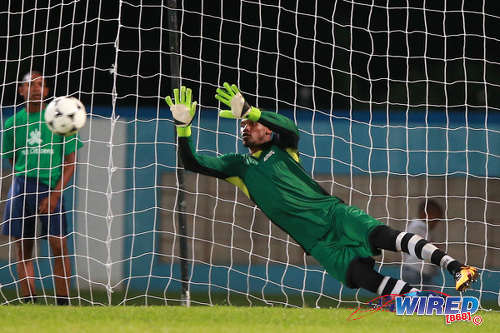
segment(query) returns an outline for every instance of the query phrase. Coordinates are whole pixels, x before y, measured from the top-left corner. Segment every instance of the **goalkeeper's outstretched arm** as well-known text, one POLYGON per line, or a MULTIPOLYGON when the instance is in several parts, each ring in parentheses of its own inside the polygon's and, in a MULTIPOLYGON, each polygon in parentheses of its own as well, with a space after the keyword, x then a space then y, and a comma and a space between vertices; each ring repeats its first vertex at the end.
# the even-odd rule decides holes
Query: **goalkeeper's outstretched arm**
POLYGON ((232 177, 239 176, 239 170, 238 166, 241 161, 241 156, 237 154, 228 154, 217 157, 198 154, 193 146, 191 138, 191 124, 196 112, 196 102, 191 102, 192 90, 183 86, 179 89, 174 89, 174 102, 169 95, 166 97, 166 101, 169 106, 175 121, 179 147, 179 152, 185 168, 187 170, 227 180, 232 177))
POLYGON ((221 179, 228 180, 230 177, 239 176, 238 167, 241 162, 241 156, 237 154, 227 154, 217 157, 198 154, 195 150, 192 143, 191 137, 179 136, 178 134, 179 152, 185 169, 191 171, 210 176, 216 177, 221 179))

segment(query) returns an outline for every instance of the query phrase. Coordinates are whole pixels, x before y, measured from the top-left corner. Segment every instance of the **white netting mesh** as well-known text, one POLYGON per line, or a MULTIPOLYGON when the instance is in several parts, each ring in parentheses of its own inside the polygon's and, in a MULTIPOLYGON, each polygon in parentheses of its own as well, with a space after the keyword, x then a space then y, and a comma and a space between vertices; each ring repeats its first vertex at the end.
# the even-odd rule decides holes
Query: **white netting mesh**
MULTIPOLYGON (((291 117, 300 128, 300 149, 303 165, 324 188, 400 231, 408 227, 408 221, 418 216, 418 205, 426 198, 434 199, 443 208, 443 221, 427 236, 457 259, 482 268, 484 277, 472 289, 487 308, 497 303, 498 255, 498 225, 500 152, 495 144, 499 138, 500 40, 498 6, 491 1, 446 3, 401 1, 336 1, 332 2, 262 1, 169 1, 160 5, 142 1, 98 2, 91 5, 80 1, 39 1, 33 4, 8 0, 0 9, 0 54, 4 54, 1 91, 2 123, 24 102, 16 92, 21 76, 33 68, 44 73, 51 88, 51 96, 72 95, 81 99, 90 111, 90 122, 80 134, 85 146, 79 151, 77 174, 65 200, 71 209, 69 242, 73 276, 71 296, 76 303, 159 303, 180 301, 183 286, 188 288, 193 303, 204 303, 313 305, 350 304, 371 295, 349 290, 332 279, 285 234, 269 222, 251 202, 231 184, 190 173, 179 174, 173 124, 163 99, 179 82, 192 88, 201 109, 192 127, 197 151, 212 155, 232 152, 245 153, 246 149, 239 143, 237 122, 217 118, 215 89, 225 81, 237 84, 252 105, 291 117), (180 242, 186 240, 187 257, 181 259, 180 242), (182 282, 182 262, 186 263, 188 281, 182 282), (183 215, 186 237, 178 223, 179 215, 183 215)), ((0 279, 3 303, 21 298, 16 269, 15 244, 2 236, 0 250, 0 279)), ((35 277, 39 294, 54 295, 52 265, 48 243, 40 239, 37 244, 35 277)), ((402 272, 402 255, 387 253, 377 259, 380 271, 398 277, 402 272)), ((433 278, 431 287, 451 293, 452 282, 445 272, 433 278)), ((2 167, 2 205, 5 201, 13 168, 4 160, 2 167)))

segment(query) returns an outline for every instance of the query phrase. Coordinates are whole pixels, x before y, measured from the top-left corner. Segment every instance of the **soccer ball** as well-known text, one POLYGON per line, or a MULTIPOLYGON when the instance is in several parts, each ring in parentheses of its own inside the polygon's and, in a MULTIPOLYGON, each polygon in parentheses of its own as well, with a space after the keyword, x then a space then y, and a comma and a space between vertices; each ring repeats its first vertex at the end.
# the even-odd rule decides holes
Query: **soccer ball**
POLYGON ((46 124, 53 133, 65 136, 73 135, 75 133, 85 125, 86 121, 86 111, 84 106, 81 101, 74 97, 66 96, 68 97, 57 97, 49 103, 45 111, 45 116, 44 116, 46 124))

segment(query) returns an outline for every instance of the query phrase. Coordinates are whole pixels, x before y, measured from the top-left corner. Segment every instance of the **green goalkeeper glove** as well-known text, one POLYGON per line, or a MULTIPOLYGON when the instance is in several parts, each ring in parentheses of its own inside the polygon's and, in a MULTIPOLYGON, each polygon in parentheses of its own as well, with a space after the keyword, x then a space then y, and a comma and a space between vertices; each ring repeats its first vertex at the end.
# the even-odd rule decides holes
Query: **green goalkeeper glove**
POLYGON ((171 97, 167 96, 165 100, 168 105, 169 106, 177 128, 181 127, 189 127, 195 115, 197 102, 191 102, 192 98, 192 89, 181 86, 179 95, 179 89, 173 89, 175 105, 172 101, 171 97))
POLYGON ((242 118, 249 119, 255 122, 259 120, 261 113, 260 109, 250 106, 245 100, 236 85, 225 82, 223 85, 225 89, 217 88, 215 98, 227 106, 231 107, 231 110, 222 110, 218 113, 220 117, 234 119, 238 119, 242 118))

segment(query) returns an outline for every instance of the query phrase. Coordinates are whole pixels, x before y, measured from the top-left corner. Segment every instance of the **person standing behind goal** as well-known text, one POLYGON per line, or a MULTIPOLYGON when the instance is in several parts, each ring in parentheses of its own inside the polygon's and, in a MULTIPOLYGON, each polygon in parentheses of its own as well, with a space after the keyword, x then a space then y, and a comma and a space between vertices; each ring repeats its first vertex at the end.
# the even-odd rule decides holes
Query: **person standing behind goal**
POLYGON ((36 302, 36 298, 33 261, 33 250, 38 234, 48 239, 54 258, 53 272, 57 305, 68 305, 71 271, 67 245, 67 225, 62 198, 63 190, 73 177, 76 165, 76 150, 82 147, 83 143, 75 136, 65 137, 51 133, 44 120, 45 102, 49 89, 41 72, 33 71, 24 75, 18 91, 25 101, 25 107, 6 120, 2 140, 2 157, 9 159, 13 168, 13 178, 3 216, 2 233, 10 237, 15 245, 17 260, 17 272, 24 302, 36 302), (40 220, 41 228, 37 226, 36 217, 40 220))
MULTIPOLYGON (((430 199, 420 202, 418 210, 418 218, 409 222, 406 231, 420 236, 425 238, 431 242, 435 241, 437 237, 436 230, 437 225, 442 221, 443 216, 443 212, 441 207, 437 201, 430 199)), ((414 285, 422 285, 422 288, 430 289, 431 287, 433 278, 440 272, 437 266, 422 262, 416 258, 405 253, 403 256, 402 279, 414 285)))
POLYGON ((190 125, 196 113, 196 102, 192 102, 192 91, 183 87, 174 90, 174 102, 170 96, 166 97, 176 125, 179 152, 185 169, 226 180, 240 188, 263 212, 273 222, 286 232, 324 267, 329 274, 351 288, 362 288, 381 295, 402 294, 419 291, 404 281, 383 275, 373 269, 375 261, 372 256, 379 254, 381 249, 405 252, 447 269, 456 279, 456 290, 463 291, 480 276, 476 268, 464 265, 448 255, 418 235, 395 230, 385 225, 356 207, 347 205, 340 199, 327 193, 301 166, 298 151, 299 132, 297 126, 288 118, 275 113, 262 111, 248 104, 235 85, 224 84, 224 89, 218 88, 215 98, 232 109, 220 111, 219 115, 224 118, 241 119, 241 136, 244 145, 250 150, 249 154, 227 154, 217 157, 198 154, 192 146, 190 125))

